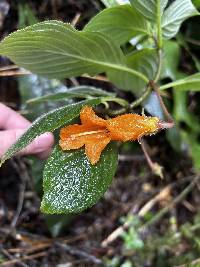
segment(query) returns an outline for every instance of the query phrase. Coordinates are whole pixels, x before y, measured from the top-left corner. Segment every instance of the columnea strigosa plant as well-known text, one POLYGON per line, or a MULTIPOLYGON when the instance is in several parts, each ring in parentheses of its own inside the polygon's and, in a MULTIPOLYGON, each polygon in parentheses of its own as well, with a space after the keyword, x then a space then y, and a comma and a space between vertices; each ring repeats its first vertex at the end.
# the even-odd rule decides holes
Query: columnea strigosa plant
POLYGON ((8 150, 1 160, 1 164, 28 145, 36 137, 45 132, 51 132, 60 128, 60 138, 46 164, 43 175, 43 182, 44 194, 41 206, 42 213, 77 213, 95 204, 106 191, 111 183, 117 168, 117 144, 122 142, 140 140, 143 136, 153 134, 162 129, 171 127, 173 122, 166 109, 160 96, 160 92, 169 88, 176 90, 198 90, 200 85, 200 72, 176 81, 172 76, 166 74, 166 68, 168 61, 165 51, 165 47, 178 32, 182 22, 188 18, 199 14, 190 0, 176 0, 172 2, 167 0, 132 0, 128 4, 119 4, 115 1, 102 1, 107 3, 107 8, 92 18, 82 31, 76 30, 72 25, 58 21, 44 21, 17 31, 11 34, 0 43, 0 55, 8 57, 19 66, 39 75, 59 79, 82 76, 86 74, 90 76, 101 74, 119 90, 129 91, 137 99, 132 103, 118 96, 114 93, 90 86, 80 86, 70 89, 63 93, 52 94, 29 100, 30 104, 46 101, 55 101, 72 99, 73 103, 62 106, 45 114, 38 118, 21 138, 8 150), (134 108, 143 104, 144 100, 155 90, 168 121, 166 122, 156 117, 134 114, 134 108), (98 111, 104 111, 104 116, 95 115, 94 107, 98 111), (169 77, 173 80, 169 83, 163 83, 163 78, 169 77))

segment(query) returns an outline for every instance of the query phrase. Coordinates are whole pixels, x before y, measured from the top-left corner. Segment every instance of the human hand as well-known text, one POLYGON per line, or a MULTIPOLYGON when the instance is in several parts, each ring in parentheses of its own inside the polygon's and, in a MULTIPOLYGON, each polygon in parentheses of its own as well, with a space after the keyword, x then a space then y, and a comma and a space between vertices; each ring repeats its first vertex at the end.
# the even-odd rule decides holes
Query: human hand
MULTIPOLYGON (((31 125, 31 123, 26 119, 13 110, 1 103, 0 104, 0 158, 1 158, 11 145, 15 143, 19 138, 31 125)), ((51 150, 52 146, 54 142, 54 138, 52 133, 45 133, 38 137, 29 145, 26 148, 19 152, 21 155, 34 154, 35 154, 41 158, 47 158, 51 150)))

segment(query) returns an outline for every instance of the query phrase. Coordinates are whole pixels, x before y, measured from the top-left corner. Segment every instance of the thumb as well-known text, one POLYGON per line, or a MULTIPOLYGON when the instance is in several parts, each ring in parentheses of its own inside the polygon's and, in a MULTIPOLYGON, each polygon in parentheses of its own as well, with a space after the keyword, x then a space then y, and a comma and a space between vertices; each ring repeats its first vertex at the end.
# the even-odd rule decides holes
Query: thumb
MULTIPOLYGON (((52 133, 44 133, 38 137, 30 144, 24 149, 18 153, 22 155, 34 154, 38 154, 39 157, 43 158, 47 157, 50 152, 54 142, 54 138, 52 133)), ((0 159, 10 147, 12 145, 20 138, 27 129, 16 129, 14 130, 10 130, 0 131, 0 140, 2 140, 0 144, 0 159)))

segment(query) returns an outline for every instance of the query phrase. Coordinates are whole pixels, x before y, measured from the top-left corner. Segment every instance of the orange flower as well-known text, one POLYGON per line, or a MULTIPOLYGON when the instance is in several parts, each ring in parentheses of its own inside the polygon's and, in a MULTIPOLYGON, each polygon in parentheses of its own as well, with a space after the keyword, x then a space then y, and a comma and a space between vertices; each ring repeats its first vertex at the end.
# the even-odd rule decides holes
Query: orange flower
POLYGON ((161 123, 157 117, 151 117, 143 116, 136 114, 127 114, 116 117, 111 119, 105 120, 97 116, 93 110, 91 106, 84 106, 81 111, 80 114, 81 125, 77 124, 67 126, 61 129, 60 134, 60 139, 59 144, 63 150, 79 149, 85 145, 85 150, 86 154, 92 165, 96 164, 98 162, 102 152, 107 145, 111 140, 118 141, 130 141, 139 140, 142 136, 146 135, 150 135, 155 133, 162 127, 161 123))

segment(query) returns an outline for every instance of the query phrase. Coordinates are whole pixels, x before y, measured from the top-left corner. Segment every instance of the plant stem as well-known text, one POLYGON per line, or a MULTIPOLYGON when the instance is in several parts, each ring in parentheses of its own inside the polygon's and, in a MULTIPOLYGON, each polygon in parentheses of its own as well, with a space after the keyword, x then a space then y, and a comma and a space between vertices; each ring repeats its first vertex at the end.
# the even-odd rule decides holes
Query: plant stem
POLYGON ((159 47, 157 52, 158 54, 158 67, 154 80, 155 83, 159 81, 157 80, 159 80, 162 69, 162 49, 159 49, 159 47))
POLYGON ((130 104, 130 109, 133 109, 138 106, 147 98, 151 91, 151 87, 149 86, 147 86, 147 88, 143 94, 142 94, 140 98, 139 98, 135 101, 130 104))
POLYGON ((158 37, 157 35, 158 43, 158 49, 162 49, 163 43, 162 35, 162 31, 161 16, 161 0, 157 0, 157 25, 158 37))
MULTIPOLYGON (((180 80, 166 84, 167 85, 162 85, 160 88, 160 90, 164 90, 169 88, 181 85, 183 85, 187 82, 186 81, 185 79, 182 79, 180 80)), ((193 80, 194 82, 194 79, 193 80)))
POLYGON ((159 88, 155 83, 154 81, 150 81, 150 85, 152 89, 156 92, 158 98, 162 109, 166 117, 170 123, 174 124, 174 121, 171 115, 167 109, 160 94, 160 92, 159 88))
MULTIPOLYGON (((129 105, 128 104, 126 105, 121 105, 125 107, 117 110, 111 110, 107 113, 112 116, 119 115, 120 115, 126 112, 130 109, 131 110, 137 107, 138 106, 147 98, 151 91, 151 88, 148 84, 147 88, 143 94, 136 100, 129 105)), ((109 101, 112 101, 110 97, 109 101)), ((112 100, 115 102, 118 102, 116 101, 112 100)), ((120 104, 119 101, 118 104, 120 104)), ((128 103, 127 101, 126 103, 128 103)))
POLYGON ((125 100, 121 98, 113 97, 103 97, 102 100, 102 102, 114 102, 124 107, 128 107, 129 105, 129 103, 125 100))
POLYGON ((114 110, 108 110, 106 113, 110 116, 116 116, 121 115, 127 112, 128 108, 120 108, 122 109, 114 110))

